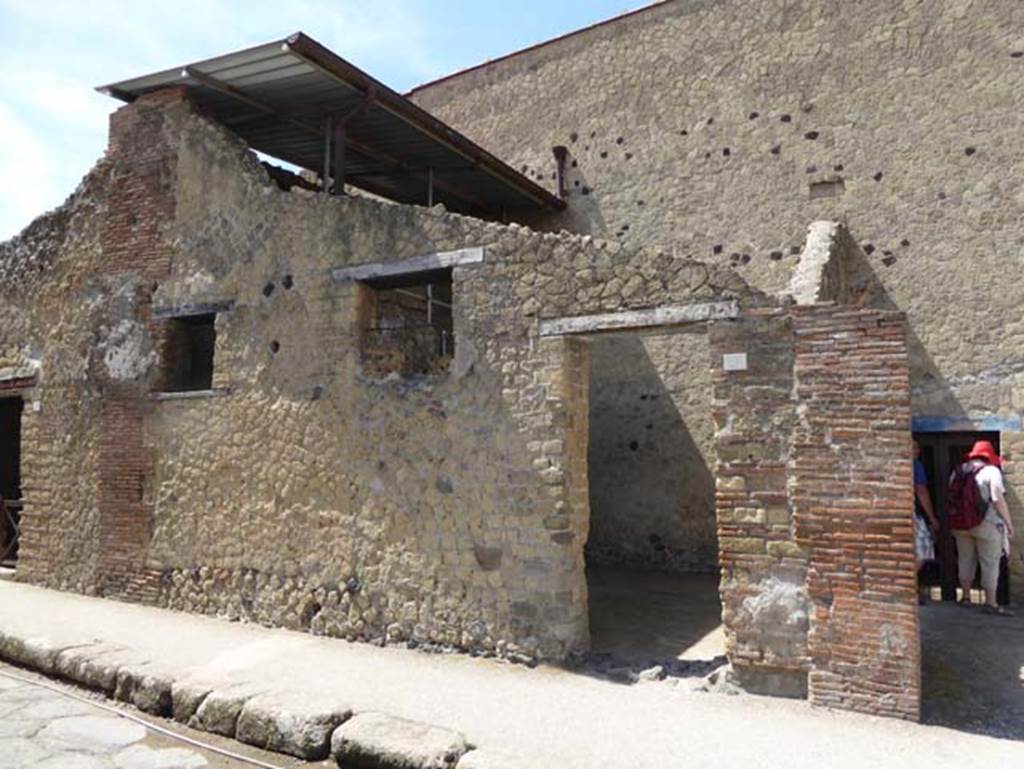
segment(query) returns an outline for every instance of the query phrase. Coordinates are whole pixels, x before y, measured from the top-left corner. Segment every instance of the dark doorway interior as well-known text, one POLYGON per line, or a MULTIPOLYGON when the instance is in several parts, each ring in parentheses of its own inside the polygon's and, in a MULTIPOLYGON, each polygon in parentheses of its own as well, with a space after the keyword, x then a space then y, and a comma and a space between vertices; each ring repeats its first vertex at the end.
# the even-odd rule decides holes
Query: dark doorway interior
POLYGON ((585 550, 592 652, 641 670, 658 664, 673 672, 702 670, 722 663, 724 652, 717 560, 718 550, 714 501, 714 478, 703 450, 713 439, 714 423, 700 395, 712 387, 688 361, 710 359, 706 328, 690 327, 661 333, 620 332, 593 337, 588 343, 588 467, 590 526, 585 550))
MULTIPOLYGON (((943 432, 923 433, 913 435, 921 448, 921 459, 929 478, 929 488, 940 522, 940 531, 936 543, 936 562, 925 567, 920 578, 925 585, 940 586, 942 599, 946 601, 955 601, 957 597, 957 565, 955 540, 948 525, 947 484, 952 470, 962 462, 976 440, 988 440, 1000 452, 1000 434, 996 432, 943 432)), ((997 593, 998 602, 1003 605, 1009 604, 1009 576, 1007 559, 1004 555, 1000 565, 1000 578, 997 593)), ((976 587, 980 586, 980 576, 976 581, 976 587)))
POLYGON ((22 503, 20 467, 21 453, 21 418, 23 403, 21 397, 0 398, 0 565, 12 567, 17 559, 19 526, 22 503))

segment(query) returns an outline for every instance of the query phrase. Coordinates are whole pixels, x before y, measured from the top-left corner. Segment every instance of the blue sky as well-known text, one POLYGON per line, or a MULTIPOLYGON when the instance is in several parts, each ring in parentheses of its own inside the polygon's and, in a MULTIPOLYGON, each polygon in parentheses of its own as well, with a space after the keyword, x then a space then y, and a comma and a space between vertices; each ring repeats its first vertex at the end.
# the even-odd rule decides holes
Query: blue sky
POLYGON ((14 235, 38 215, 60 204, 105 150, 107 115, 118 103, 93 91, 93 87, 276 39, 300 29, 397 90, 404 91, 417 84, 647 4, 647 0, 291 0, 0 0, 0 178, 3 182, 0 210, 0 241, 14 235))

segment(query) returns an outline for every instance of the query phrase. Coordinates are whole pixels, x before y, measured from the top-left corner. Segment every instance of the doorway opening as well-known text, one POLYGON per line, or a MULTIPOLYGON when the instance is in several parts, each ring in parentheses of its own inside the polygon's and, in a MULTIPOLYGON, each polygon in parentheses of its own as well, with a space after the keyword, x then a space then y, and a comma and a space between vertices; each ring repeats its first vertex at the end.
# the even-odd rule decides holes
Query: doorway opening
MULTIPOLYGON (((996 432, 980 432, 915 432, 914 437, 921 449, 921 460, 928 477, 928 487, 940 524, 940 528, 935 544, 936 560, 924 566, 920 579, 933 596, 944 601, 957 601, 958 595, 957 558, 955 541, 948 523, 948 480, 953 470, 961 463, 976 441, 987 440, 1000 452, 1000 434, 996 432)), ((1002 605, 1008 605, 1010 592, 1008 560, 1005 552, 1000 563, 1000 576, 997 591, 997 601, 1002 605)), ((972 601, 982 602, 979 571, 972 592, 972 601)))
POLYGON ((679 675, 702 674, 724 659, 724 636, 721 626, 713 456, 714 426, 707 400, 711 391, 709 341, 703 324, 666 331, 601 334, 588 339, 589 363, 588 465, 590 531, 585 550, 592 652, 634 666, 660 664, 679 675))
MULTIPOLYGON (((996 432, 918 432, 914 437, 921 449, 921 459, 928 477, 928 485, 940 523, 936 544, 936 561, 925 566, 920 576, 932 599, 920 608, 922 679, 922 719, 925 723, 944 725, 958 730, 1024 741, 1024 699, 1021 695, 1021 684, 1024 667, 1024 617, 1019 610, 1014 617, 993 616, 982 612, 979 606, 984 600, 978 573, 971 591, 972 606, 964 607, 955 602, 959 599, 956 544, 948 525, 948 478, 977 440, 988 440, 1000 452, 1000 434, 996 432)), ((997 602, 1004 605, 1008 603, 1010 584, 1005 553, 1000 565, 997 602)))
POLYGON ((21 421, 23 402, 20 397, 0 398, 0 566, 13 569, 17 561, 22 507, 21 474, 21 421))

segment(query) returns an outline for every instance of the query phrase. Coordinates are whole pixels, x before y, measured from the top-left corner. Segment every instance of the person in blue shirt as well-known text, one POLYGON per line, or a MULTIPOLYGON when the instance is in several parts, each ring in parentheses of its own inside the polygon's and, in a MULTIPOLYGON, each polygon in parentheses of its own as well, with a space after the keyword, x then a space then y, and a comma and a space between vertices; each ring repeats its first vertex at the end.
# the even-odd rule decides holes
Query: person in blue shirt
MULTIPOLYGON (((915 439, 913 443, 913 464, 915 508, 915 549, 917 561, 918 573, 926 562, 935 559, 934 535, 938 530, 939 525, 934 510, 928 486, 928 476, 920 458, 921 454, 920 446, 915 439)), ((924 603, 926 599, 926 593, 922 592, 919 595, 919 602, 924 603)))

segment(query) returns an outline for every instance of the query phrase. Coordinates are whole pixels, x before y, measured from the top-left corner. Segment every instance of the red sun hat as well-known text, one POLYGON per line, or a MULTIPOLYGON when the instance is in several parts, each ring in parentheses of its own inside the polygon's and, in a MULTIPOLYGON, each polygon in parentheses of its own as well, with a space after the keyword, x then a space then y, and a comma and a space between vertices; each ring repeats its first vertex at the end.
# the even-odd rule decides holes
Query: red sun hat
POLYGON ((977 458, 986 460, 991 464, 1001 467, 1003 464, 1003 460, 996 452, 991 442, 982 440, 975 443, 970 451, 967 455, 968 460, 977 458))

